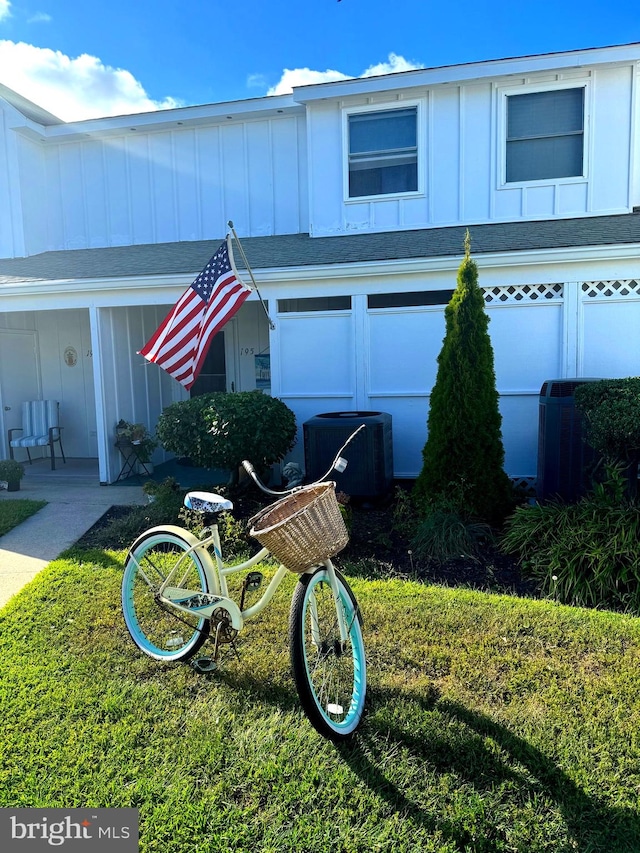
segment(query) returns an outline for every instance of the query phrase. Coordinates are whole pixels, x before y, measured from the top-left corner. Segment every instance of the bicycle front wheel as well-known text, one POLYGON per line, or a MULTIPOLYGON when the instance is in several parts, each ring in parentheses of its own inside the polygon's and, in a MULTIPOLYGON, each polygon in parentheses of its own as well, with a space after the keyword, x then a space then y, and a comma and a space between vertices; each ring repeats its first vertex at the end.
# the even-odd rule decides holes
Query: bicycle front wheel
POLYGON ((209 633, 209 621, 194 614, 182 612, 160 602, 158 595, 159 588, 180 559, 179 565, 170 582, 170 586, 179 586, 195 592, 209 592, 209 583, 201 555, 195 550, 185 554, 198 540, 188 532, 176 527, 164 527, 151 529, 138 538, 131 548, 125 566, 122 584, 122 606, 125 623, 134 642, 143 652, 153 659, 167 661, 187 660, 203 645, 209 633))
POLYGON ((349 738, 360 723, 364 708, 366 689, 366 661, 361 629, 361 619, 356 599, 344 577, 336 570, 339 594, 338 598, 347 631, 346 643, 341 642, 336 603, 331 589, 327 568, 322 566, 312 574, 302 575, 295 589, 290 612, 289 639, 293 676, 303 709, 312 724, 320 734, 334 741, 340 741, 349 738))

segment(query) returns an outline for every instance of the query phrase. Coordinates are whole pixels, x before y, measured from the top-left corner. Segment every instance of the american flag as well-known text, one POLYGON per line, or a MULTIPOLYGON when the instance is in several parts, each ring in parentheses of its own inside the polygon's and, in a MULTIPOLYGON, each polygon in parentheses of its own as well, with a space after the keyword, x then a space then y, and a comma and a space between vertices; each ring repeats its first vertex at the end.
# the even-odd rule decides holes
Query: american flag
POLYGON ((158 365, 188 389, 192 387, 199 374, 213 337, 236 313, 251 291, 238 277, 234 267, 229 234, 203 270, 190 286, 164 320, 152 337, 139 352, 149 361, 158 365))

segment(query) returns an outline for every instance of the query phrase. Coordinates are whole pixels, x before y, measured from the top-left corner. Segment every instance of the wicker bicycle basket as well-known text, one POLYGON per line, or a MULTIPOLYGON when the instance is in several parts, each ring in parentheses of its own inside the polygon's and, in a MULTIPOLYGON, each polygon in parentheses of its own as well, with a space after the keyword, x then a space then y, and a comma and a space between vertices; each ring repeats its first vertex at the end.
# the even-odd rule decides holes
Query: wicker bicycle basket
POLYGON ((348 543, 348 533, 336 498, 334 482, 323 482, 306 487, 266 508, 250 519, 250 534, 255 538, 292 572, 301 573, 338 553, 348 543))

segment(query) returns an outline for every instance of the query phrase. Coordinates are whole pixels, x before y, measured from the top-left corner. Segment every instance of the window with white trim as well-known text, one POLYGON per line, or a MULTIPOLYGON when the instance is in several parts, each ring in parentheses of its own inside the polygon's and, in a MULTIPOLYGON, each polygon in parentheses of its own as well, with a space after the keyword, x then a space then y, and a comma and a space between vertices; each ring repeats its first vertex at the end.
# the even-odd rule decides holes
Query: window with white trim
POLYGON ((584 172, 584 115, 585 87, 508 95, 506 99, 507 109, 506 132, 506 182, 510 183, 581 176, 584 172))
POLYGON ((418 191, 417 138, 417 106, 380 111, 368 111, 353 113, 348 116, 348 198, 356 198, 418 191))

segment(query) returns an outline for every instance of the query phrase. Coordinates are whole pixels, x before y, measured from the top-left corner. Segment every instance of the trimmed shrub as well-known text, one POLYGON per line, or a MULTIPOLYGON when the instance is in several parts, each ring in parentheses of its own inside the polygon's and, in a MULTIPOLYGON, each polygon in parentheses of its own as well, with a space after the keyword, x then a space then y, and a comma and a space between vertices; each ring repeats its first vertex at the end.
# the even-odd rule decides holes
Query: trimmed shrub
POLYGON ((575 391, 575 403, 577 408, 584 415, 585 436, 587 441, 603 458, 610 465, 623 465, 627 470, 627 494, 632 498, 637 495, 638 464, 640 457, 640 376, 619 379, 595 381, 577 387, 575 391))
POLYGON ((636 502, 623 499, 624 481, 619 471, 611 471, 608 482, 596 485, 593 493, 573 504, 554 501, 545 504, 517 508, 505 525, 505 532, 500 544, 501 550, 518 556, 523 572, 535 580, 543 592, 566 604, 640 611, 640 508, 636 502))
POLYGON ((464 515, 470 515, 491 523, 500 523, 513 506, 511 483, 503 468, 504 458, 492 344, 488 332, 489 319, 485 311, 483 293, 478 284, 477 266, 470 256, 470 246, 468 232, 465 241, 465 257, 458 272, 456 289, 445 311, 446 333, 438 360, 437 378, 432 392, 428 421, 428 438, 423 450, 423 466, 415 485, 414 495, 418 508, 426 512, 430 501, 442 496, 450 500, 463 496, 464 500, 457 508, 464 515))
POLYGON ((158 420, 156 433, 162 446, 180 457, 188 457, 196 466, 229 470, 233 482, 237 477, 237 471, 243 459, 248 459, 259 469, 265 469, 281 459, 293 446, 296 434, 295 414, 280 400, 257 391, 235 393, 215 392, 172 404, 165 409, 158 420))

